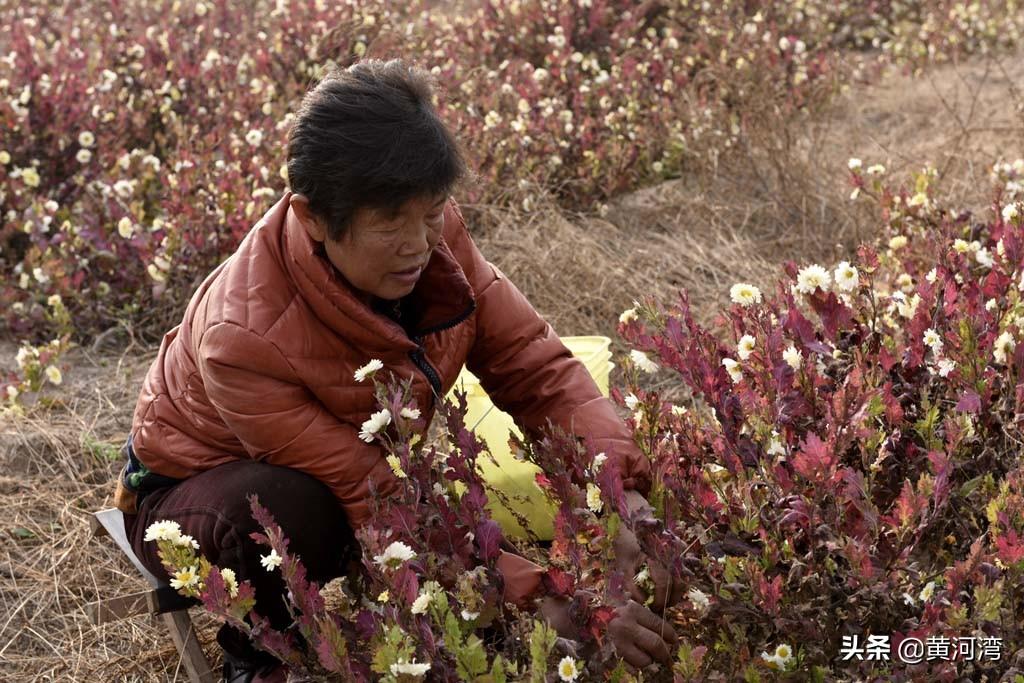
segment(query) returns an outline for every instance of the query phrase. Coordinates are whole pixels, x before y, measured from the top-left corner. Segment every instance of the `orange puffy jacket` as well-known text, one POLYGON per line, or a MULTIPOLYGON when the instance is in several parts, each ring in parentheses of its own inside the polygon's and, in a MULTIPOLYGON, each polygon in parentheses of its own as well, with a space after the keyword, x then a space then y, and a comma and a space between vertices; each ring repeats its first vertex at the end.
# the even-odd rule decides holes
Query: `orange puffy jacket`
POLYGON ((593 442, 597 449, 618 460, 625 487, 647 492, 650 466, 608 399, 603 397, 583 364, 575 359, 515 285, 483 257, 470 237, 456 203, 448 202, 443 235, 409 298, 409 308, 419 315, 412 333, 363 304, 290 212, 288 192, 244 237, 237 250, 208 276, 191 299, 181 323, 166 334, 145 379, 133 417, 132 446, 138 459, 152 472, 180 479, 237 459, 250 458, 301 470, 325 482, 338 498, 353 527, 368 521, 370 478, 384 495, 396 484, 379 445, 358 439, 359 426, 377 409, 371 382, 356 383, 353 371, 375 358, 401 377, 412 377, 414 397, 429 425, 437 400, 449 391, 465 363, 497 406, 511 415, 520 427, 532 433, 548 420, 593 442))

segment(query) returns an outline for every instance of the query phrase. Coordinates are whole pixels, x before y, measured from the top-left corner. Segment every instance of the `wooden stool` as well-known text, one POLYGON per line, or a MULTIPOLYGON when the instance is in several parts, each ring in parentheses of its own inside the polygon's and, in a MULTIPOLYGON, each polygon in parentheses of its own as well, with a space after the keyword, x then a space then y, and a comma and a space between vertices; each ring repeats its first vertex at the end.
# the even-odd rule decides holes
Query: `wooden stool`
POLYGON ((94 513, 90 522, 92 537, 109 536, 152 588, 147 591, 105 599, 88 604, 86 610, 91 622, 96 625, 142 614, 159 615, 169 630, 180 657, 181 663, 191 683, 217 683, 219 677, 215 675, 195 635, 195 630, 187 609, 198 604, 197 600, 182 596, 147 570, 134 553, 125 531, 122 512, 114 507, 94 513))

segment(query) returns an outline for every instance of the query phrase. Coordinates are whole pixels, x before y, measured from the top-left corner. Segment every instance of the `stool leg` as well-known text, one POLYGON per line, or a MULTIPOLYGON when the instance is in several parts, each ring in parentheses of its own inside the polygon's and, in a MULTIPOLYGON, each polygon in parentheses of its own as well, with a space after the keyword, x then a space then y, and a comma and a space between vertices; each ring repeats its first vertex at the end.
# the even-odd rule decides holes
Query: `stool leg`
POLYGON ((196 637, 195 630, 187 610, 181 610, 160 615, 170 632, 181 659, 182 664, 191 683, 217 683, 218 678, 213 672, 196 637))

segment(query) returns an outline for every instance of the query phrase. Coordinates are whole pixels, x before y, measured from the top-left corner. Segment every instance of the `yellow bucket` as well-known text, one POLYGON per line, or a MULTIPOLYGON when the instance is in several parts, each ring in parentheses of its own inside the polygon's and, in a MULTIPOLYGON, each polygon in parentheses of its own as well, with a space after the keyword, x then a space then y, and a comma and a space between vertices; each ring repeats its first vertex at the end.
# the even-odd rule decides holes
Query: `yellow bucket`
MULTIPOLYGON (((553 539, 553 525, 554 509, 535 482, 535 474, 541 470, 532 463, 518 461, 512 455, 508 446, 509 432, 522 436, 514 424, 512 417, 495 407, 475 376, 464 367, 447 398, 453 400, 456 387, 467 393, 466 425, 488 445, 488 450, 493 459, 485 454, 477 461, 481 475, 489 486, 501 492, 528 523, 531 531, 541 540, 553 539)), ((602 336, 561 337, 563 344, 585 365, 603 395, 608 397, 610 372, 614 365, 611 361, 610 338, 602 336)), ((493 519, 498 522, 507 536, 524 538, 528 535, 512 514, 494 493, 490 491, 488 508, 493 519)))

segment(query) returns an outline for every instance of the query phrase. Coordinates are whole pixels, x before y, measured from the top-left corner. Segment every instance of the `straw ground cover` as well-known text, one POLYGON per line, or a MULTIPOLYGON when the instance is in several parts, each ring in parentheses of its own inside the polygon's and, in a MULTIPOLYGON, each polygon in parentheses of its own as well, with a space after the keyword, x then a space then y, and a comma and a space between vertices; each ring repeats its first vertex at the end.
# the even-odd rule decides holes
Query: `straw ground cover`
MULTIPOLYGON (((805 150, 802 165, 772 170, 769 158, 699 177, 682 178, 614 200, 604 217, 572 215, 548 206, 526 215, 480 206, 495 215, 494 229, 480 239, 481 246, 524 291, 562 334, 610 333, 618 315, 637 294, 650 293, 665 301, 685 285, 704 317, 721 308, 734 281, 764 284, 784 258, 839 260, 857 240, 870 236, 873 226, 864 222, 843 181, 848 156, 886 164, 894 175, 919 168, 926 160, 949 170, 943 186, 966 202, 982 203, 990 163, 1022 147, 1013 87, 1021 84, 1021 72, 1007 70, 1014 60, 975 60, 959 67, 944 67, 917 81, 897 76, 843 98, 831 117, 789 130, 794 147, 805 150)), ((135 591, 143 587, 128 564, 102 543, 86 542, 86 513, 109 504, 110 481, 119 464, 116 451, 128 428, 138 388, 153 350, 134 345, 126 337, 109 337, 98 350, 79 349, 69 357, 66 379, 52 406, 3 423, 0 435, 0 505, 4 511, 0 560, 0 675, 5 680, 183 680, 166 634, 145 619, 134 619, 94 629, 86 620, 81 607, 101 594, 135 591)), ((18 345, 6 341, 0 350, 0 366, 10 367, 18 345)))

